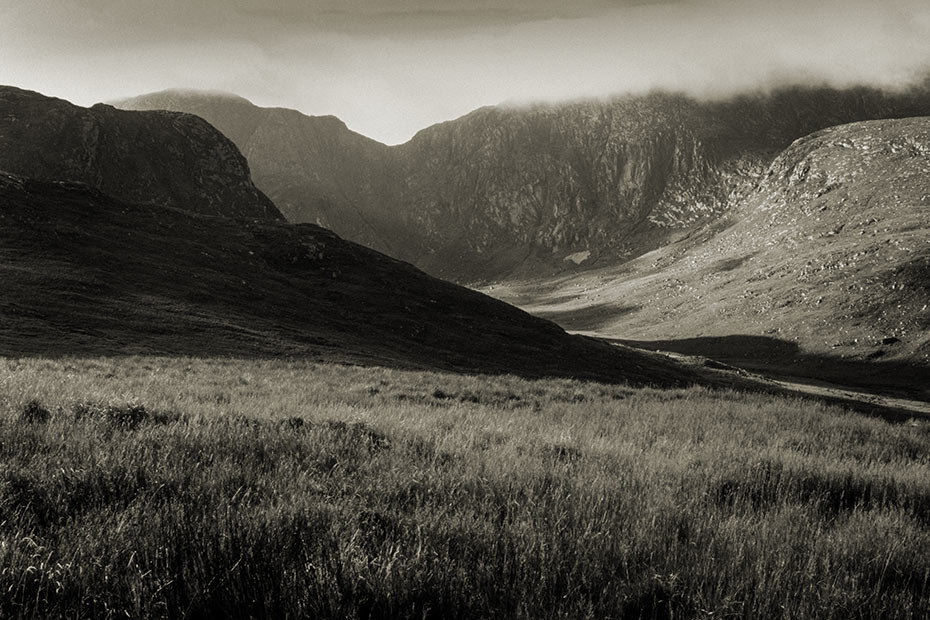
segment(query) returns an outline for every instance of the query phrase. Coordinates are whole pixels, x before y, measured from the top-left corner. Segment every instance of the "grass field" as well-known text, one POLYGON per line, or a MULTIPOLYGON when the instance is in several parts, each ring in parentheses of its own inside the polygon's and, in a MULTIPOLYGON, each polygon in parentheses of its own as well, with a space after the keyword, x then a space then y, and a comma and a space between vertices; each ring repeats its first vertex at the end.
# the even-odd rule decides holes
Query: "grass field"
POLYGON ((897 425, 813 402, 698 388, 660 391, 568 381, 449 375, 283 361, 132 357, 105 359, 0 359, 0 618, 126 618, 924 618, 930 615, 930 426, 923 419, 897 425))

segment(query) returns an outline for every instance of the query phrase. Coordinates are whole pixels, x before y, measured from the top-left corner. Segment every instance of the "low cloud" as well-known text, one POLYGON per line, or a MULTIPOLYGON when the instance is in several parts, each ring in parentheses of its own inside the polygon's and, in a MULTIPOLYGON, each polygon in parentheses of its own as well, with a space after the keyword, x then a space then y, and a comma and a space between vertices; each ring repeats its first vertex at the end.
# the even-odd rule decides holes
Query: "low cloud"
POLYGON ((893 88, 921 78, 930 68, 930 5, 924 0, 813 0, 809 1, 693 0, 686 2, 617 2, 594 0, 572 3, 538 0, 468 2, 412 0, 316 2, 239 0, 222 4, 109 0, 36 0, 29 8, 0 11, 0 81, 32 88, 84 104, 176 86, 234 91, 262 105, 290 106, 312 114, 336 114, 355 130, 390 143, 406 140, 421 127, 494 103, 599 97, 662 88, 710 98, 788 83, 867 84, 893 88))

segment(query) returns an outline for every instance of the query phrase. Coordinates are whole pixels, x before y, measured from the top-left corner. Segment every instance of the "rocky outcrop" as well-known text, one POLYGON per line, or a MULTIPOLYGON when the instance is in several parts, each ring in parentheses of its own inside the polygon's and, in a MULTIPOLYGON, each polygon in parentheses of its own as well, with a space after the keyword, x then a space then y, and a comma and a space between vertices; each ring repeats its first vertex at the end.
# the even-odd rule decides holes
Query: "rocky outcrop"
POLYGON ((876 381, 881 367, 856 365, 878 361, 885 363, 885 384, 910 383, 920 398, 930 398, 930 267, 930 117, 855 123, 827 129, 796 141, 772 162, 756 188, 735 205, 727 218, 625 264, 622 271, 607 268, 561 280, 556 286, 510 292, 501 298, 521 301, 522 306, 567 328, 632 339, 663 342, 657 346, 672 351, 682 339, 692 339, 690 351, 767 366, 773 360, 799 373, 805 358, 819 360, 811 372, 821 380, 845 381, 857 372, 862 385, 876 381), (752 343, 740 351, 739 339, 752 343))
POLYGON ((0 170, 41 179, 80 182, 127 201, 158 204, 209 215, 281 219, 281 214, 274 205, 251 181, 247 161, 232 142, 201 118, 188 114, 167 111, 129 112, 101 104, 88 108, 75 106, 65 101, 10 87, 0 87, 0 170))
POLYGON ((774 157, 796 139, 822 128, 852 121, 930 114, 929 92, 922 87, 910 92, 891 94, 868 89, 796 88, 714 102, 699 102, 686 96, 667 94, 528 108, 483 108, 457 120, 426 128, 406 144, 388 148, 351 132, 332 117, 307 117, 288 110, 258 108, 241 99, 193 93, 161 93, 118 104, 137 109, 165 107, 201 114, 236 141, 251 162, 257 185, 273 197, 291 221, 311 221, 332 228, 337 233, 418 265, 433 274, 463 282, 618 264, 658 247, 717 218, 753 188, 774 157))
POLYGON ((190 91, 165 91, 114 103, 119 107, 131 110, 170 110, 195 114, 205 119, 233 141, 248 159, 254 181, 274 202, 290 222, 313 223, 327 228, 347 238, 392 255, 402 255, 401 249, 411 243, 400 220, 389 210, 395 177, 389 147, 351 131, 339 120, 333 116, 313 117, 288 109, 258 107, 242 98, 231 95, 190 91))

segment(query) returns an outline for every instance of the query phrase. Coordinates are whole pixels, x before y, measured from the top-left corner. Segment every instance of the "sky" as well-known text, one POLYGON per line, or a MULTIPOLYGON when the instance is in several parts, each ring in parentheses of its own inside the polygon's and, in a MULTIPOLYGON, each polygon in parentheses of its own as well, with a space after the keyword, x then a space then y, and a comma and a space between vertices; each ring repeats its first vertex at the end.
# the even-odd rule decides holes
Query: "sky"
POLYGON ((263 106, 289 107, 313 115, 334 114, 356 131, 389 144, 404 142, 423 127, 463 115, 481 106, 602 97, 660 89, 686 92, 701 98, 720 98, 739 92, 794 83, 865 84, 896 89, 930 74, 930 0, 185 0, 0 0, 0 84, 14 85, 86 105, 171 88, 190 88, 235 93, 263 106))

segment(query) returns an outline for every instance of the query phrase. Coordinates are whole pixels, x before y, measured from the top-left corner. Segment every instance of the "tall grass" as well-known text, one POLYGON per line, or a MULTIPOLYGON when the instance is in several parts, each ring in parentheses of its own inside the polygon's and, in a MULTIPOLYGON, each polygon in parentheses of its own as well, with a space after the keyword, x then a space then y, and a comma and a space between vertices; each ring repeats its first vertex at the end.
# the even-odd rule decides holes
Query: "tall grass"
POLYGON ((705 390, 653 391, 578 382, 459 376, 274 361, 140 358, 105 360, 3 360, 0 370, 0 617, 282 618, 921 618, 930 616, 930 428, 925 422, 894 425, 810 402, 705 390))

